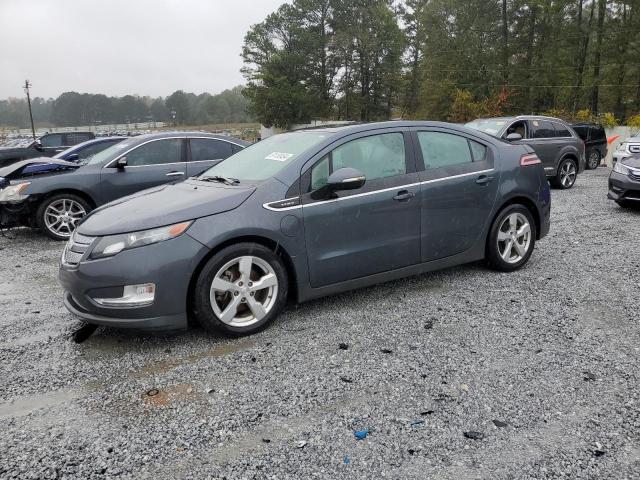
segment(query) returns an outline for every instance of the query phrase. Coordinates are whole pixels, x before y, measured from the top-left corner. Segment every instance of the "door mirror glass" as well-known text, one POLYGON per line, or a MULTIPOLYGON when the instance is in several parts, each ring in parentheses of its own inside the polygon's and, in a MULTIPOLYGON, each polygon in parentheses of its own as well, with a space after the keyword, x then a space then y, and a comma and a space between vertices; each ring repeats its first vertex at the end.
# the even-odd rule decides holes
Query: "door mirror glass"
POLYGON ((117 160, 115 165, 117 169, 123 170, 127 165, 128 164, 126 155, 125 157, 124 155, 123 157, 121 157, 117 160))
POLYGON ((65 159, 68 161, 78 161, 80 158, 78 154, 76 153, 74 153, 70 155, 65 159))
POLYGON ((522 139, 522 135, 521 135, 517 133, 511 133, 507 135, 506 140, 511 142, 518 141, 522 139))

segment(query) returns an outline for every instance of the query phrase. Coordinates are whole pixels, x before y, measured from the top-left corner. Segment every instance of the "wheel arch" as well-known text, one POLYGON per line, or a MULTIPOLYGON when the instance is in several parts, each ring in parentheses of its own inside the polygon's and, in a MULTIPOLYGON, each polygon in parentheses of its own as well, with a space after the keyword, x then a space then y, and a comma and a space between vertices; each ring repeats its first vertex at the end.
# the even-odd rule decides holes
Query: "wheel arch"
POLYGON ((87 202, 93 210, 97 207, 96 203, 90 195, 83 191, 78 189, 70 188, 59 188, 50 191, 46 193, 40 195, 37 202, 39 206, 42 202, 53 196, 60 194, 70 194, 75 195, 81 198, 87 202))
POLYGON ((536 240, 540 240, 541 227, 542 223, 542 214, 533 200, 526 196, 522 195, 516 195, 506 200, 497 208, 493 217, 489 225, 489 228, 487 232, 486 241, 488 241, 492 226, 496 219, 504 209, 511 205, 520 204, 529 210, 533 217, 536 229, 536 240))
POLYGON ((296 272, 293 261, 290 255, 282 245, 276 241, 265 236, 257 235, 242 235, 229 238, 212 248, 200 261, 192 273, 189 283, 187 293, 187 312, 191 312, 193 304, 193 297, 197 280, 202 270, 208 261, 216 254, 223 249, 231 245, 238 243, 257 243, 271 250, 279 256, 283 261, 288 277, 288 291, 289 298, 297 299, 297 289, 296 272))

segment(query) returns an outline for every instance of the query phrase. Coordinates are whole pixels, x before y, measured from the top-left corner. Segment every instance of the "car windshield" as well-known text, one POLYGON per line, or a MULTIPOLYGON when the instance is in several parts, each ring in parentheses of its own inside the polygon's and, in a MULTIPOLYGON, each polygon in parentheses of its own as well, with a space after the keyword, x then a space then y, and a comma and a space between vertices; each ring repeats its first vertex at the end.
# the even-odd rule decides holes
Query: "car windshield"
POLYGON ((74 146, 60 152, 52 157, 52 158, 59 159, 63 157, 63 156, 76 149, 79 146, 74 146))
POLYGON ((473 121, 466 124, 467 127, 495 136, 497 136, 505 127, 510 121, 506 119, 501 119, 478 119, 473 121))
POLYGON ((88 158, 87 164, 93 164, 91 165, 99 164, 113 160, 117 157, 127 149, 133 146, 137 141, 133 139, 129 140, 126 140, 115 144, 99 152, 88 158))
POLYGON ((199 178, 212 177, 221 177, 250 182, 261 182, 273 176, 294 160, 297 156, 320 142, 328 136, 325 132, 291 132, 273 136, 257 143, 233 155, 204 172, 199 178))

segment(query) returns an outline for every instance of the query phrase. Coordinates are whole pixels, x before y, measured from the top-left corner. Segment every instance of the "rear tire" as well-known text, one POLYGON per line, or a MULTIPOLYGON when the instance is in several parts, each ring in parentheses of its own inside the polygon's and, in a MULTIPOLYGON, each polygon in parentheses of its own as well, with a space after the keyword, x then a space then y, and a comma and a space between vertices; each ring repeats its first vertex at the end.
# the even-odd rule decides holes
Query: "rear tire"
POLYGON ((213 256, 204 266, 197 279, 194 294, 194 312, 197 322, 209 332, 231 336, 241 336, 255 333, 263 329, 276 318, 286 303, 288 292, 288 278, 286 269, 280 256, 264 246, 256 243, 241 243, 224 248, 213 256))
POLYGON ((558 188, 563 189, 569 189, 573 187, 577 178, 577 165, 575 161, 570 158, 566 158, 560 162, 558 169, 557 175, 553 179, 553 185, 558 188))
POLYGON ((77 225, 91 210, 91 205, 84 199, 76 195, 68 193, 61 193, 47 198, 41 202, 37 209, 35 218, 37 227, 46 235, 55 240, 63 241, 68 240, 77 225))
POLYGON ((497 271, 510 272, 522 268, 528 261, 534 249, 537 234, 536 227, 532 214, 526 207, 520 204, 514 204, 508 206, 501 211, 493 222, 487 239, 486 252, 486 260, 489 267, 497 271))
POLYGON ((587 163, 586 167, 591 170, 595 169, 599 166, 601 161, 601 157, 599 151, 596 149, 592 149, 587 157, 587 163))

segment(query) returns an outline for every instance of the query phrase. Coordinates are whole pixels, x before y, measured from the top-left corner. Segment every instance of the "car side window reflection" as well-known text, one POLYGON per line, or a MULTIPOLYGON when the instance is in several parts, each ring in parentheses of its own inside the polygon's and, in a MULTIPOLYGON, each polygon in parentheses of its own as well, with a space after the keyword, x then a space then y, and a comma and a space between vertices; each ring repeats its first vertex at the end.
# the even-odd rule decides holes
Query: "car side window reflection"
POLYGON ((142 145, 126 154, 127 166, 141 166, 162 164, 175 163, 181 162, 182 143, 181 139, 164 139, 150 142, 142 145))
POLYGON ((375 135, 350 141, 334 149, 331 154, 325 157, 314 166, 311 173, 311 186, 313 191, 326 184, 329 174, 339 169, 348 167, 357 169, 363 173, 368 181, 406 174, 406 166, 404 137, 401 132, 375 135))
MULTIPOLYGON (((425 165, 425 169, 433 169, 469 163, 473 161, 471 150, 467 139, 457 135, 440 132, 418 132, 417 136, 419 141, 425 165)), ((483 160, 486 151, 482 153, 478 147, 486 148, 480 144, 476 144, 474 155, 482 156, 483 160)), ((479 162, 481 158, 477 158, 479 162)))

